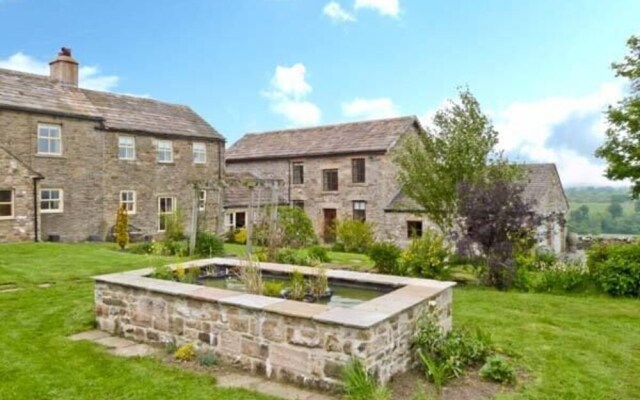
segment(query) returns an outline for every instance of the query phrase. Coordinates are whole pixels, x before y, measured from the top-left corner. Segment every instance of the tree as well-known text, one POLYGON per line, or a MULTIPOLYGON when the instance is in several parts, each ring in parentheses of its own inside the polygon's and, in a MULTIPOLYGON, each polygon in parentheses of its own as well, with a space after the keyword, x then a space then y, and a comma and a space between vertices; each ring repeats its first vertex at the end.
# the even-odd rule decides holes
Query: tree
POLYGON ((588 220, 589 216, 589 208, 588 206, 583 204, 577 209, 571 212, 570 215, 571 219, 578 223, 584 222, 584 221, 588 220))
POLYGON ((629 179, 633 182, 632 193, 634 198, 640 197, 640 36, 632 36, 627 42, 629 53, 622 62, 611 64, 616 76, 625 78, 630 81, 630 94, 614 106, 609 106, 607 113, 609 126, 606 133, 606 141, 596 152, 597 156, 606 160, 608 164, 605 175, 610 179, 617 180, 629 179))
POLYGON ((457 215, 458 187, 462 182, 476 182, 481 181, 491 174, 504 174, 509 169, 499 153, 494 150, 498 140, 498 135, 491 122, 481 111, 479 103, 467 88, 459 91, 459 102, 451 102, 447 107, 436 112, 432 125, 416 135, 406 135, 394 155, 394 161, 399 167, 398 178, 405 194, 419 204, 430 219, 445 233, 450 230, 457 215), (501 166, 505 168, 492 168, 501 166))
POLYGON ((128 220, 128 216, 127 212, 126 205, 122 204, 118 209, 116 218, 115 229, 115 240, 121 250, 125 249, 129 242, 128 220))
POLYGON ((459 222, 462 238, 458 242, 458 251, 464 255, 472 256, 478 248, 485 257, 487 269, 484 277, 488 284, 503 290, 509 288, 514 280, 516 271, 515 256, 517 252, 528 250, 535 245, 534 231, 541 221, 540 217, 533 211, 533 204, 524 200, 522 194, 524 189, 522 185, 507 181, 495 181, 471 184, 467 183, 461 185, 459 189, 459 207, 460 217, 459 222))
POLYGON ((607 209, 608 211, 614 219, 617 218, 621 217, 623 214, 623 209, 620 203, 614 202, 609 205, 607 209))

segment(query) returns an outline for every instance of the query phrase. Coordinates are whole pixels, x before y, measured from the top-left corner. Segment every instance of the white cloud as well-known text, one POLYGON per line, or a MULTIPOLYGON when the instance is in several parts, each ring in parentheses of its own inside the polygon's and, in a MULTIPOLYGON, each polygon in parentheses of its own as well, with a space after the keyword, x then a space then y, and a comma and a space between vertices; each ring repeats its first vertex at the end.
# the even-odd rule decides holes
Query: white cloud
POLYGON ((354 8, 357 10, 362 8, 366 8, 371 9, 376 11, 382 15, 397 17, 400 11, 399 6, 399 0, 355 0, 354 8))
MULTIPOLYGON (((97 66, 81 66, 79 70, 79 86, 88 89, 103 91, 110 91, 117 87, 119 80, 119 76, 107 75, 102 75, 97 66)), ((21 52, 18 52, 5 59, 0 59, 0 68, 15 70, 34 74, 45 75, 49 75, 49 66, 47 62, 43 62, 21 52)))
POLYGON ((269 99, 271 103, 271 110, 275 113, 282 115, 289 120, 290 123, 297 126, 306 126, 318 124, 321 119, 321 111, 319 107, 305 98, 312 92, 312 86, 307 82, 306 75, 306 67, 301 63, 297 63, 290 67, 282 66, 276 66, 274 75, 271 80, 269 90, 262 92, 263 96, 269 99))
POLYGON ((323 9, 323 13, 336 22, 353 22, 357 19, 350 13, 343 9, 341 5, 334 1, 330 1, 332 2, 327 3, 323 9))
POLYGON ((342 103, 342 112, 346 117, 374 119, 394 117, 399 115, 399 109, 390 98, 375 98, 371 99, 357 98, 351 101, 342 103))
MULTIPOLYGON (((489 113, 499 134, 499 147, 507 153, 509 159, 519 162, 549 162, 557 165, 563 185, 570 186, 628 185, 628 182, 611 181, 604 177, 605 162, 594 157, 594 151, 605 139, 606 121, 604 113, 607 105, 616 103, 623 96, 623 84, 609 83, 603 85, 595 91, 584 96, 566 97, 549 97, 534 101, 516 102, 489 113)), ((436 110, 430 110, 421 119, 424 125, 429 127, 436 110)), ((438 109, 446 106, 448 102, 442 102, 438 109)))

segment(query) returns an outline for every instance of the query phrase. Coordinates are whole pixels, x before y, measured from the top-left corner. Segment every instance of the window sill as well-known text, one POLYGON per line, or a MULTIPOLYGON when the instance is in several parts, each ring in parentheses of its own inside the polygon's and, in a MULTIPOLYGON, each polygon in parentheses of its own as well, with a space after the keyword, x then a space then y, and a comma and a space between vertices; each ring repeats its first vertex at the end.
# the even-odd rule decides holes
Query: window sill
POLYGON ((175 165, 175 162, 171 161, 172 162, 166 162, 158 161, 157 164, 162 165, 166 165, 170 166, 175 165))
POLYGON ((118 158, 118 161, 127 162, 134 162, 138 160, 135 158, 118 158))
POLYGON ((64 212, 62 211, 48 211, 40 210, 40 213, 43 214, 61 214, 64 212))
POLYGON ((0 217, 0 221, 9 221, 17 219, 14 217, 16 216, 12 216, 10 217, 0 217))
POLYGON ((37 153, 36 152, 35 157, 40 158, 62 159, 66 159, 68 158, 62 155, 63 154, 58 155, 54 154, 47 154, 37 153))
POLYGON ((338 194, 339 192, 339 190, 324 190, 323 189, 322 194, 338 194))

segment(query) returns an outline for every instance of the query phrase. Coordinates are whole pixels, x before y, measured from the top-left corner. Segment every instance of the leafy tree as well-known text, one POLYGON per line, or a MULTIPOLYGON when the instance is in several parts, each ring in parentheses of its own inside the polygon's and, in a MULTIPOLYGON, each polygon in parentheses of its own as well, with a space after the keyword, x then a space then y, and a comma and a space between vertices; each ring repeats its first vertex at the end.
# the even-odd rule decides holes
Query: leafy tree
POLYGON ((578 209, 571 212, 570 214, 570 218, 578 223, 581 223, 589 218, 589 208, 588 206, 583 204, 578 209))
POLYGON ((487 270, 484 277, 487 283, 499 289, 506 289, 510 287, 515 277, 516 269, 515 258, 516 252, 530 249, 535 244, 534 231, 541 221, 533 210, 533 204, 525 201, 522 196, 524 188, 522 185, 506 181, 497 181, 493 182, 472 184, 466 183, 460 186, 459 192, 460 198, 460 230, 462 237, 458 244, 459 252, 471 257, 476 249, 481 250, 486 259, 487 270))
POLYGON ((417 135, 406 135, 394 156, 394 160, 399 167, 398 178, 406 195, 414 200, 422 207, 429 218, 444 232, 451 229, 457 215, 458 187, 463 182, 473 183, 481 181, 491 175, 501 175, 509 171, 500 154, 494 149, 498 141, 498 134, 487 116, 482 113, 479 103, 468 89, 459 90, 459 101, 450 103, 447 107, 436 112, 431 125, 417 135))
POLYGON ((634 203, 634 208, 636 213, 640 213, 640 200, 636 200, 634 203))
POLYGON ((609 106, 607 113, 609 126, 605 143, 596 151, 596 155, 606 160, 608 164, 606 172, 607 177, 614 180, 630 179, 633 183, 632 192, 634 198, 638 198, 640 194, 640 36, 632 36, 627 42, 629 53, 622 62, 611 64, 616 76, 630 79, 630 94, 614 106, 609 106))
POLYGON ((621 217, 623 214, 623 209, 620 203, 616 202, 614 202, 609 205, 607 209, 608 211, 614 219, 617 218, 621 217))
POLYGON ((129 243, 128 220, 128 216, 126 207, 123 203, 118 209, 116 218, 115 229, 115 240, 121 250, 124 250, 129 243))

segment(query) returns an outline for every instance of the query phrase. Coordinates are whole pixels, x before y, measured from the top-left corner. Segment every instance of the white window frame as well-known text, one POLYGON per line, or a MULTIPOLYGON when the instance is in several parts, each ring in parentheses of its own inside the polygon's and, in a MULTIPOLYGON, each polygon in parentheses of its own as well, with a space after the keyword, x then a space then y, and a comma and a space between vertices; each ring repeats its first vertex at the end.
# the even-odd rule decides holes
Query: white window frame
POLYGON ((158 163, 173 163, 173 142, 170 140, 157 140, 157 149, 156 154, 158 163), (169 155, 169 159, 161 159, 161 154, 167 153, 167 151, 169 155))
POLYGON ((135 137, 131 136, 127 136, 121 135, 123 136, 118 136, 118 158, 121 160, 136 160, 136 144, 135 137), (132 141, 130 143, 123 143, 122 141, 123 139, 132 141), (122 155, 122 150, 126 151, 125 152, 125 156, 122 155), (129 157, 129 150, 132 153, 129 157))
POLYGON ((119 207, 122 207, 123 204, 126 205, 131 205, 131 209, 127 206, 126 211, 127 215, 132 215, 136 214, 137 206, 137 198, 136 191, 132 190, 122 190, 119 194, 119 207), (123 196, 125 194, 132 194, 131 199, 124 199, 123 196))
POLYGON ((202 211, 201 212, 206 210, 207 192, 206 190, 200 190, 199 194, 198 203, 198 211, 202 211))
POLYGON ((207 162, 207 158, 206 143, 202 142, 193 142, 192 145, 193 163, 196 164, 206 164, 207 162))
POLYGON ((172 196, 158 196, 157 209, 157 213, 158 219, 157 217, 158 232, 166 232, 166 225, 164 230, 162 228, 161 223, 163 215, 172 215, 176 213, 177 205, 176 197, 172 196), (171 212, 161 212, 161 203, 162 199, 171 199, 171 212))
POLYGON ((235 229, 235 212, 228 212, 225 216, 224 222, 225 224, 225 231, 231 231, 235 229))
POLYGON ((62 140, 62 128, 60 125, 48 124, 38 124, 37 129, 37 139, 36 143, 37 149, 37 154, 42 155, 57 156, 61 156, 63 151, 62 140), (51 148, 51 143, 57 141, 58 143, 58 152, 46 151, 42 151, 40 147, 40 140, 47 140, 48 145, 47 146, 49 151, 51 148), (52 130, 57 132, 57 137, 52 138, 51 134, 52 130), (46 135, 43 134, 46 130, 46 135))
POLYGON ((10 193, 10 201, 8 202, 4 202, 0 201, 0 205, 10 205, 11 209, 11 214, 6 216, 0 216, 0 220, 10 220, 15 218, 15 191, 12 189, 0 189, 0 191, 6 191, 10 193))
POLYGON ((63 189, 57 188, 41 188, 39 192, 39 204, 41 213, 45 214, 64 213, 64 193, 63 189), (50 199, 43 200, 42 195, 44 191, 48 192, 52 192, 57 191, 59 194, 58 199, 54 199, 48 198, 50 199), (57 202, 59 207, 54 209, 55 208, 43 208, 41 204, 45 201, 51 204, 57 202))

